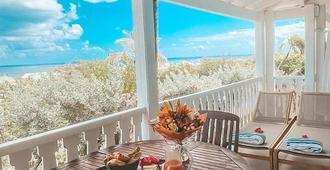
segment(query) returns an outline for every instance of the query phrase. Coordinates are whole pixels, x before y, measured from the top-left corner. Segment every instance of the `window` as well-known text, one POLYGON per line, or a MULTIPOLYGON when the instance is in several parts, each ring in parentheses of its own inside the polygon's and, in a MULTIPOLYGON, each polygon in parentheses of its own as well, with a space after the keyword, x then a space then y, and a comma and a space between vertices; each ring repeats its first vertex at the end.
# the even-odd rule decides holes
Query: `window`
POLYGON ((52 129, 69 125, 78 122, 94 118, 102 115, 136 106, 135 70, 133 41, 131 37, 132 23, 131 1, 104 1, 84 0, 79 2, 72 0, 42 0, 38 1, 30 0, 21 1, 17 0, 8 3, 0 2, 0 59, 0 143, 18 138, 43 132, 52 129))
POLYGON ((275 64, 275 75, 279 76, 283 75, 287 75, 296 76, 304 75, 304 52, 305 44, 304 31, 305 33, 304 24, 304 18, 293 18, 295 19, 278 20, 275 24, 275 64))
POLYGON ((159 22, 159 67, 158 71, 159 81, 159 95, 161 100, 172 98, 197 92, 215 88, 253 77, 255 74, 255 39, 254 24, 247 21, 214 14, 170 3, 160 0, 158 14, 159 22))

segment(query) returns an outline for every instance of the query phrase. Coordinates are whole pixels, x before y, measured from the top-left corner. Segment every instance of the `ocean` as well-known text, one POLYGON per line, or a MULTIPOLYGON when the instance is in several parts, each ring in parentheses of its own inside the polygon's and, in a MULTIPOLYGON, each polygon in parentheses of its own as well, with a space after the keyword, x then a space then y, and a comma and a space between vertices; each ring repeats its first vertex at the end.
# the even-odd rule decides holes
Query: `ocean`
MULTIPOLYGON (((22 76, 27 73, 46 72, 61 67, 68 63, 46 63, 42 64, 37 64, 17 65, 0 65, 0 76, 4 75, 17 78, 22 76)), ((204 57, 171 57, 173 58, 168 58, 168 63, 173 64, 185 62, 197 62, 204 57)), ((247 58, 251 56, 252 55, 244 55, 240 56, 224 56, 210 57, 206 57, 209 58, 213 59, 228 58, 247 58)))
POLYGON ((10 65, 0 66, 0 76, 2 75, 6 75, 12 77, 20 77, 27 73, 46 72, 56 68, 58 68, 64 65, 66 63, 47 63, 43 64, 37 64, 19 65, 10 65))

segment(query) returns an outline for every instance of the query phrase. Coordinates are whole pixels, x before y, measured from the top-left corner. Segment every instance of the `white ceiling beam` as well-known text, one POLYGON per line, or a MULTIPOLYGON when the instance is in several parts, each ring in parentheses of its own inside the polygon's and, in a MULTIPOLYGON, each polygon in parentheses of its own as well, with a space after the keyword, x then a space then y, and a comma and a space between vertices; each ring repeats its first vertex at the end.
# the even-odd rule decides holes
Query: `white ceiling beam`
POLYGON ((278 20, 285 19, 294 18, 303 17, 304 15, 304 9, 302 8, 294 8, 290 9, 282 10, 275 11, 275 19, 280 19, 278 20))
POLYGON ((236 6, 219 0, 202 0, 204 1, 198 0, 170 0, 165 2, 170 2, 181 5, 205 11, 222 15, 230 16, 232 17, 255 21, 256 20, 257 12, 247 9, 236 6))
POLYGON ((262 11, 267 9, 275 5, 279 4, 282 0, 265 0, 261 2, 262 3, 256 4, 257 5, 253 8, 257 11, 262 11))
POLYGON ((255 0, 237 0, 232 3, 233 4, 240 7, 245 7, 257 1, 255 0))
POLYGON ((269 9, 274 10, 283 10, 295 8, 299 7, 303 7, 305 4, 304 0, 292 0, 290 1, 283 1, 274 6, 269 9))
POLYGON ((330 4, 330 1, 328 0, 304 0, 305 2, 305 4, 320 4, 318 5, 330 4))
POLYGON ((258 4, 262 3, 263 0, 256 0, 254 1, 249 4, 248 4, 245 6, 246 8, 254 10, 254 9, 258 4))

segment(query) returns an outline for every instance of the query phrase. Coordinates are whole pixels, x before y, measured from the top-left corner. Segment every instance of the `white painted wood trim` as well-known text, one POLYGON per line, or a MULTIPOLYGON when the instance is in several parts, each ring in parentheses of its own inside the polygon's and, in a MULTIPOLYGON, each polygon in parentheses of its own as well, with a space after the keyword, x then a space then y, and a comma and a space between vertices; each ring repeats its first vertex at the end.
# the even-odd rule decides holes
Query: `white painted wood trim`
POLYGON ((155 31, 154 14, 154 0, 133 0, 134 31, 135 58, 137 85, 137 89, 138 107, 146 107, 147 113, 143 114, 142 125, 142 139, 150 139, 151 130, 148 125, 148 121, 156 115, 154 113, 158 111, 158 96, 157 61, 157 49, 156 42, 155 31))
POLYGON ((325 59, 326 41, 325 35, 326 33, 324 31, 326 27, 326 6, 324 5, 319 5, 321 6, 316 6, 320 9, 316 11, 320 12, 317 14, 316 19, 316 66, 316 91, 323 91, 327 89, 323 86, 325 85, 324 80, 326 74, 324 68, 325 59))
POLYGON ((313 4, 309 4, 311 5, 307 5, 304 7, 305 27, 305 90, 308 91, 315 91, 315 41, 315 9, 313 4))
POLYGON ((264 48, 265 50, 265 21, 264 12, 259 12, 258 15, 257 19, 255 22, 255 44, 256 62, 256 73, 257 77, 261 77, 263 79, 260 81, 262 90, 264 90, 266 84, 265 77, 265 72, 266 74, 265 67, 266 67, 265 58, 266 58, 264 48))
POLYGON ((266 55, 265 78, 266 84, 266 88, 264 88, 268 91, 273 91, 274 89, 274 53, 275 33, 275 29, 274 16, 274 12, 272 11, 266 11, 265 14, 265 40, 266 44, 265 45, 266 55))
POLYGON ((232 17, 254 21, 257 17, 257 12, 244 8, 233 5, 219 0, 202 0, 204 1, 198 0, 169 0, 165 2, 172 2, 181 5, 201 10, 217 14, 224 15, 232 17))
POLYGON ((258 3, 255 7, 254 5, 254 10, 259 11, 269 10, 267 9, 269 8, 280 3, 282 0, 272 0, 270 1, 263 1, 260 3, 258 3))
POLYGON ((330 38, 330 33, 328 33, 327 36, 327 40, 328 40, 326 45, 326 49, 324 65, 324 71, 323 71, 325 75, 324 74, 324 78, 323 82, 324 84, 323 88, 324 86, 324 91, 330 91, 330 40, 329 42, 330 38))

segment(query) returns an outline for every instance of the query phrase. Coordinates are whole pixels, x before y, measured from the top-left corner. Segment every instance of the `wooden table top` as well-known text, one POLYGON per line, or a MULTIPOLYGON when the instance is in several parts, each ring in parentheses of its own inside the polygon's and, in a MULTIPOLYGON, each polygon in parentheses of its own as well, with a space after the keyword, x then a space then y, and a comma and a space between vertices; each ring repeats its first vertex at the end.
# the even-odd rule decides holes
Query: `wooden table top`
MULTIPOLYGON (((191 170, 242 170, 249 170, 248 166, 245 160, 239 155, 227 149, 211 144, 200 142, 191 142, 187 147, 187 148, 192 156, 191 170)), ((75 160, 64 165, 64 166, 56 168, 57 170, 61 169, 76 170, 105 169, 103 160, 107 154, 111 152, 118 151, 125 153, 128 153, 133 150, 138 146, 141 148, 142 153, 142 157, 150 155, 159 157, 164 158, 165 153, 163 149, 165 145, 167 145, 165 141, 161 140, 151 140, 149 141, 142 141, 114 146, 92 153, 78 160, 75 160)))

